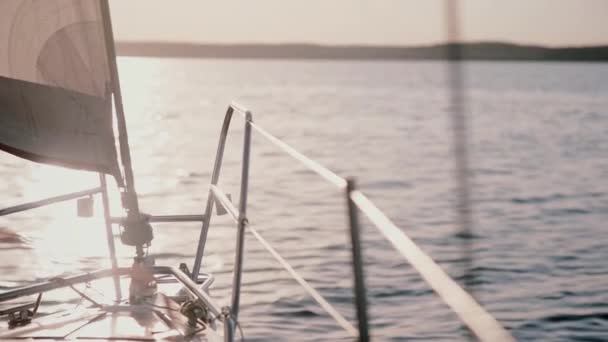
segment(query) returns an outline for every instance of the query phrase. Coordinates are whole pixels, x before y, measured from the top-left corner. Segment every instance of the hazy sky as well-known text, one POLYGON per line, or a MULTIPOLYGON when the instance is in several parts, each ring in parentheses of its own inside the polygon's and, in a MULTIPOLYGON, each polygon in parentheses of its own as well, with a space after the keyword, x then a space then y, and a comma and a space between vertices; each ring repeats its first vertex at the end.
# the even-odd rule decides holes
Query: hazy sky
MULTIPOLYGON (((116 40, 148 40, 233 43, 238 42, 304 42, 330 44, 390 44, 405 45, 435 43, 445 40, 443 13, 444 2, 439 0, 234 0, 215 1, 198 0, 110 0, 116 40)), ((552 45, 608 44, 608 0, 461 0, 462 37, 466 40, 482 41, 495 40, 552 45)))

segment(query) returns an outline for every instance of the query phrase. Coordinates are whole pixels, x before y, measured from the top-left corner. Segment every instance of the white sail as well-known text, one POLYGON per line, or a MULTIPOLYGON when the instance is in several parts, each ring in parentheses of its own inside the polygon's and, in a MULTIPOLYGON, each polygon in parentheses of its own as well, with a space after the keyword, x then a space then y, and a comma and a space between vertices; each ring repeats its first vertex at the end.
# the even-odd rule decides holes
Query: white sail
POLYGON ((27 159, 75 168, 99 171, 119 175, 112 125, 110 74, 104 34, 103 19, 99 0, 0 0, 0 149, 27 159))

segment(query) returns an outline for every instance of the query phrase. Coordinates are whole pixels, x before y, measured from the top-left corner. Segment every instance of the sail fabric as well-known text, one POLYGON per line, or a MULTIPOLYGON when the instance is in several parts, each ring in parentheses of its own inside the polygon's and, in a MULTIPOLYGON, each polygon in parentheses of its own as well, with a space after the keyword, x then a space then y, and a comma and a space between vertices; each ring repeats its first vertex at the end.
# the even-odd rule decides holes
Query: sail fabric
POLYGON ((120 177, 112 124, 111 79, 106 49, 102 13, 99 0, 0 0, 0 149, 26 159, 73 168, 100 171, 120 177))

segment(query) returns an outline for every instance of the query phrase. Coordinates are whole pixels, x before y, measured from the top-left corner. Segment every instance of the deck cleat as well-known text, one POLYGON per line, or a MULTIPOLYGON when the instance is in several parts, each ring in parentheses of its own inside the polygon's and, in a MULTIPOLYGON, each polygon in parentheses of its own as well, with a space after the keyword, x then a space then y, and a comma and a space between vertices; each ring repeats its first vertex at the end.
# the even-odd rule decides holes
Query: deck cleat
POLYGON ((37 298, 36 302, 17 306, 0 311, 0 317, 6 315, 8 316, 8 321, 9 329, 30 324, 37 311, 42 297, 42 293, 40 293, 37 298))

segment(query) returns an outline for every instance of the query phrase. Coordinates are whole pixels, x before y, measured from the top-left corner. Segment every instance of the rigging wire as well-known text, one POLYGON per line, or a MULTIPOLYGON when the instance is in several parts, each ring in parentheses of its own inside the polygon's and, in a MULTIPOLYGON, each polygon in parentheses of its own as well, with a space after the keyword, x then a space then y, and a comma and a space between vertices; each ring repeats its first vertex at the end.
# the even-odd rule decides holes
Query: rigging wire
MULTIPOLYGON (((455 235, 462 240, 463 286, 470 295, 475 299, 474 286, 475 276, 473 263, 474 257, 473 228, 469 156, 469 125, 467 113, 466 98, 464 89, 465 84, 462 60, 463 56, 463 50, 460 39, 460 18, 459 14, 460 6, 459 0, 445 0, 445 18, 447 41, 447 72, 449 91, 449 116, 452 133, 452 144, 454 159, 454 175, 456 186, 456 207, 459 232, 455 235)), ((475 340, 468 327, 465 334, 470 340, 475 340)))
POLYGON ((460 38, 459 0, 445 0, 445 14, 446 32, 448 41, 446 54, 447 60, 447 70, 449 93, 449 108, 448 112, 452 135, 452 144, 454 159, 454 176, 456 184, 456 205, 458 228, 457 237, 462 238, 464 287, 470 294, 474 295, 473 283, 474 279, 473 256, 473 226, 471 196, 471 190, 469 156, 469 119, 467 115, 467 103, 464 89, 465 84, 462 60, 463 54, 460 38))
MULTIPOLYGON (((245 219, 245 227, 258 241, 283 267, 304 289, 347 333, 353 337, 357 336, 358 332, 351 323, 347 320, 313 287, 274 249, 266 239, 262 237, 256 229, 250 225, 247 219, 245 219)), ((217 186, 212 185, 211 188, 215 197, 237 224, 239 220, 239 212, 234 205, 217 186)), ((308 159, 305 155, 304 158, 308 159)))
MULTIPOLYGON (((84 299, 90 302, 94 307, 98 307, 98 308, 102 307, 102 305, 83 292, 77 289, 74 285, 67 283, 67 282, 64 278, 60 277, 54 277, 50 279, 49 280, 49 281, 53 281, 61 283, 66 285, 79 295, 81 297, 79 301, 74 309, 78 308, 81 304, 82 303, 82 299, 84 299)), ((85 292, 88 289, 92 287, 88 281, 85 285, 85 292)))
POLYGON ((237 319, 235 322, 238 329, 241 337, 241 341, 244 342, 246 341, 241 324, 240 323, 237 319))
MULTIPOLYGON (((401 229, 397 227, 364 195, 359 190, 350 191, 350 198, 365 215, 371 220, 374 225, 408 261, 427 283, 459 317, 470 331, 483 341, 514 341, 513 337, 486 311, 478 304, 473 296, 466 291, 445 273, 437 263, 420 249, 401 229)), ((470 264, 471 256, 470 249, 471 215, 467 174, 468 167, 466 126, 462 125, 465 111, 464 106, 461 71, 449 69, 456 73, 456 77, 451 77, 451 84, 457 84, 452 88, 458 91, 453 102, 458 105, 456 119, 454 139, 459 141, 455 159, 459 171, 457 179, 465 178, 463 182, 458 181, 458 201, 459 225, 462 229, 458 236, 465 237, 464 242, 469 244, 464 244, 466 266, 470 264)), ((253 129, 266 138, 273 144, 334 185, 341 188, 346 181, 341 177, 317 162, 312 160, 252 122, 253 129)), ((238 222, 238 211, 218 187, 212 186, 212 191, 215 197, 227 210, 235 221, 238 222)), ((290 266, 259 234, 255 229, 247 224, 247 228, 273 255, 283 266, 289 270, 290 266)), ((247 111, 234 104, 230 106, 239 111, 247 111)), ((461 52, 452 53, 459 58, 461 52)), ((298 275, 289 271, 295 279, 298 275)), ((307 286, 296 280, 308 290, 307 286)), ((470 272, 470 266, 464 270, 470 272)), ((470 339, 474 337, 469 334, 470 339)))
POLYGON ((330 303, 295 270, 254 228, 248 225, 247 227, 249 232, 253 234, 256 238, 277 261, 288 271, 291 275, 328 314, 350 335, 354 337, 358 336, 358 331, 354 328, 352 324, 345 319, 330 303))

